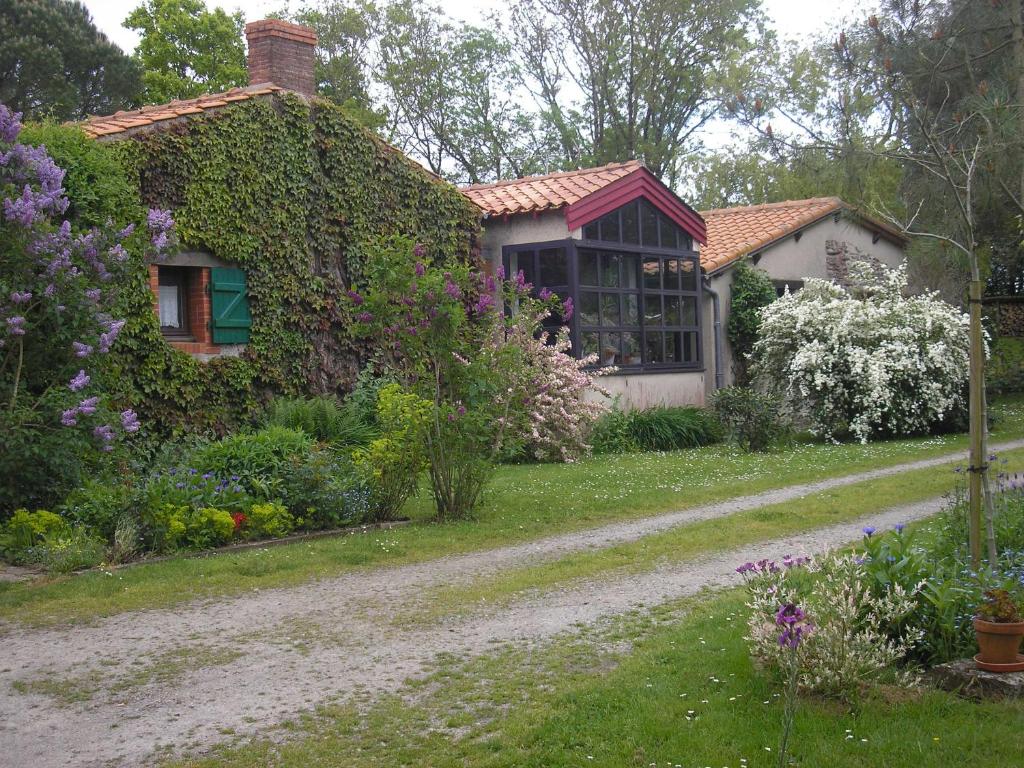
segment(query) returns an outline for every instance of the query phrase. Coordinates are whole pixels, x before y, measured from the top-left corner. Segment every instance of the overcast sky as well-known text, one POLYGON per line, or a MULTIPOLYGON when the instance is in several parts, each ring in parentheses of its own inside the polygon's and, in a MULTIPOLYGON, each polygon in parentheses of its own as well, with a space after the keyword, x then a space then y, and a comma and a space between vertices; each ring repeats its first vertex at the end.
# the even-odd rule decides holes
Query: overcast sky
MULTIPOLYGON (((764 7, 779 33, 791 37, 801 37, 811 35, 838 22, 863 4, 863 0, 764 0, 764 7)), ((127 52, 131 52, 137 43, 137 34, 120 26, 131 10, 140 4, 141 0, 84 0, 98 27, 127 52)), ((486 12, 507 7, 508 3, 504 0, 447 0, 441 4, 452 17, 471 23, 480 22, 486 12)), ((288 0, 206 0, 207 5, 213 7, 220 6, 229 10, 240 9, 247 21, 256 20, 285 6, 288 0)), ((292 7, 298 7, 301 3, 292 1, 292 7)))

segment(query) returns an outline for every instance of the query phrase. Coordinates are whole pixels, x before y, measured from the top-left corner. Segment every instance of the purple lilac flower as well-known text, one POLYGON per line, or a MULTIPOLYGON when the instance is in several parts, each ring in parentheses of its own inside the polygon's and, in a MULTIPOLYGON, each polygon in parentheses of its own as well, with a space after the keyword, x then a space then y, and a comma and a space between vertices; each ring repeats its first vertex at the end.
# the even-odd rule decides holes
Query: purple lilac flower
POLYGON ((126 409, 120 413, 122 427, 126 433, 133 433, 138 431, 141 426, 136 413, 131 409, 126 409))
POLYGON ((84 370, 80 370, 69 382, 68 386, 71 391, 79 391, 87 386, 90 381, 90 377, 84 370))
POLYGON ((350 290, 345 293, 349 298, 356 306, 360 306, 364 303, 365 299, 360 294, 353 290, 350 290))
POLYGON ((520 292, 528 292, 532 287, 532 285, 526 281, 524 270, 519 270, 515 276, 515 289, 520 292))
POLYGON ((45 287, 44 291, 44 295, 48 298, 52 297, 56 292, 56 284, 51 282, 45 287))
POLYGON ((22 126, 20 120, 22 113, 14 113, 5 105, 0 102, 0 140, 11 145, 15 142, 20 132, 22 126))
POLYGON ((107 332, 100 335, 98 348, 101 353, 105 353, 109 352, 113 345, 119 334, 126 324, 126 320, 117 320, 109 322, 107 332))
POLYGON ((448 296, 456 300, 460 299, 462 295, 461 288, 449 279, 445 283, 445 291, 448 296))
POLYGON ((27 291, 22 292, 14 291, 9 295, 13 304, 24 304, 29 302, 32 298, 33 294, 27 291))
MULTIPOLYGON (((418 242, 414 247, 413 251, 416 258, 421 259, 425 256, 426 252, 426 248, 424 244, 418 242)), ((422 273, 417 273, 422 277, 422 273)))
POLYGON ((506 271, 504 265, 498 265, 496 274, 499 280, 505 280, 506 276, 506 271))
POLYGON ((574 312, 574 305, 571 297, 567 297, 563 303, 563 319, 567 324, 571 319, 574 312))
POLYGON ((155 209, 149 209, 147 216, 147 225, 151 232, 165 232, 172 228, 174 223, 170 211, 155 209))
POLYGON ((417 260, 414 270, 417 277, 423 277, 426 269, 424 264, 417 260))
POLYGON ((364 323, 368 323, 372 321, 374 317, 372 313, 363 311, 357 314, 356 318, 358 322, 364 323))
POLYGON ((13 336, 20 336, 25 335, 25 330, 24 325, 25 321, 25 317, 21 316, 13 316, 6 319, 7 329, 8 333, 13 336))
POLYGON ((113 442, 115 435, 113 428, 110 425, 105 424, 94 427, 93 434, 105 443, 113 442))
POLYGON ((76 408, 63 410, 61 417, 61 424, 69 427, 77 425, 77 418, 78 412, 76 408))
POLYGON ((84 358, 89 356, 93 350, 93 346, 76 341, 72 345, 75 356, 79 358, 84 358))
POLYGON ((474 308, 477 314, 483 314, 491 309, 494 305, 494 298, 492 294, 484 293, 479 296, 474 308))
POLYGON ((550 299, 553 294, 549 289, 545 287, 539 292, 539 297, 542 301, 546 301, 550 299))
POLYGON ((117 233, 116 239, 121 240, 125 239, 133 234, 135 229, 135 224, 130 222, 127 226, 117 233))
POLYGON ((96 412, 99 403, 99 399, 96 395, 85 399, 81 402, 79 404, 76 408, 79 413, 83 415, 91 415, 96 412))
POLYGON ((460 404, 456 410, 456 411, 459 416, 463 416, 466 414, 466 410, 465 406, 460 404))

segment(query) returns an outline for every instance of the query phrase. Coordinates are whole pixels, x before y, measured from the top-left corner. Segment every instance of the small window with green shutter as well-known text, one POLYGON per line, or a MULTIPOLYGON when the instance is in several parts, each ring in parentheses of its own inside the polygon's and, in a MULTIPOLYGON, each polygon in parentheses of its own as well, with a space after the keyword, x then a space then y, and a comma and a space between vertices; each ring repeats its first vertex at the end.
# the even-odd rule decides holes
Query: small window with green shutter
POLYGON ((217 344, 243 344, 249 341, 251 322, 245 272, 239 269, 229 268, 211 268, 210 280, 212 325, 212 343, 217 344))

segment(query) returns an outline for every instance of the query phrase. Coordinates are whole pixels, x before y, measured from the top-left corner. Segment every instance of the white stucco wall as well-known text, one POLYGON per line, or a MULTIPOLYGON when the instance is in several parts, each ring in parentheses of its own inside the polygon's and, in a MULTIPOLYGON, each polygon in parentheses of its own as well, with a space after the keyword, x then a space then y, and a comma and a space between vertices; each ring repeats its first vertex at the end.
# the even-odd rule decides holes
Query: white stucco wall
POLYGON ((543 213, 537 216, 525 215, 510 217, 507 221, 499 218, 483 220, 484 230, 481 248, 482 257, 496 267, 501 263, 502 248, 507 245, 523 244, 567 239, 568 238, 578 239, 582 236, 580 228, 569 232, 562 211, 553 211, 543 213))
POLYGON ((586 398, 610 404, 617 398, 619 407, 625 409, 641 409, 656 406, 704 405, 706 388, 704 371, 687 371, 683 372, 613 374, 599 378, 599 384, 612 396, 609 398, 595 391, 589 392, 586 398))

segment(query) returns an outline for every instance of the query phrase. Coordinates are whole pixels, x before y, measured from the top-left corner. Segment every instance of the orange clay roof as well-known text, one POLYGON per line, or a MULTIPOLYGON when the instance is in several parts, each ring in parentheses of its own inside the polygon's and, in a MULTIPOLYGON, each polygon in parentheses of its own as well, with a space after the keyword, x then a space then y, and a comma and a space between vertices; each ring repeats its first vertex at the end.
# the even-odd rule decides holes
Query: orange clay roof
POLYGON ((479 184, 463 187, 461 191, 484 212, 484 217, 522 214, 561 208, 570 205, 643 167, 641 162, 634 160, 622 163, 613 163, 598 167, 523 178, 487 184, 479 184))
POLYGON ((889 239, 903 244, 907 240, 899 231, 857 212, 838 197, 822 197, 757 205, 715 209, 700 212, 707 224, 707 245, 701 249, 701 264, 707 273, 713 272, 748 254, 755 252, 831 214, 843 211, 850 211, 870 228, 878 231, 889 239))
POLYGON ((137 110, 116 112, 112 115, 92 117, 78 124, 89 137, 98 138, 119 134, 137 128, 147 127, 161 122, 201 113, 210 110, 284 90, 270 82, 239 88, 234 88, 224 93, 204 95, 193 99, 171 101, 167 104, 147 106, 137 110))

